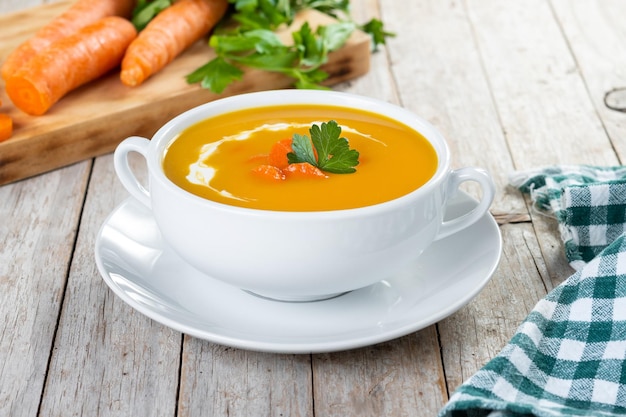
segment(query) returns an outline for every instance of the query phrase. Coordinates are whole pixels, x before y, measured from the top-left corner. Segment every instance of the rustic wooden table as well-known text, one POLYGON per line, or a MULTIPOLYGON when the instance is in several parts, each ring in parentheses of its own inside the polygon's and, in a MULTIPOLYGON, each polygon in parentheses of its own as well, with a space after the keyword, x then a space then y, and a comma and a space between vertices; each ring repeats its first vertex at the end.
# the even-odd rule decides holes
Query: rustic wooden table
MULTIPOLYGON (((446 136, 454 153, 454 167, 477 165, 487 168, 497 181, 498 193, 491 210, 503 236, 503 255, 494 276, 481 293, 459 311, 433 325, 394 340, 345 351, 309 354, 264 353, 227 347, 182 334, 152 320, 127 305, 108 288, 95 267, 94 247, 97 231, 109 213, 128 196, 114 173, 111 154, 0 187, 0 318, 0 416, 435 416, 454 389, 499 352, 537 301, 571 274, 554 222, 530 210, 527 199, 507 186, 510 172, 554 164, 616 165, 626 157, 626 113, 609 109, 604 102, 607 91, 626 86, 626 2, 619 0, 464 0, 436 1, 354 0, 354 19, 363 21, 378 15, 397 36, 372 57, 372 68, 367 75, 334 88, 398 103, 429 120, 446 136)), ((38 0, 1 0, 0 13, 43 3, 38 0)))

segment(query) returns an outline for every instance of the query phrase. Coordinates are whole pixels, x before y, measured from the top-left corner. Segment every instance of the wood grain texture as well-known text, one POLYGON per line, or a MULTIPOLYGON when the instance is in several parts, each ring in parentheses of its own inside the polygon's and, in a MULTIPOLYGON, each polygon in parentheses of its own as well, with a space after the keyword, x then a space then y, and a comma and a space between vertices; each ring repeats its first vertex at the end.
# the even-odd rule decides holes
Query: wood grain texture
POLYGON ((23 10, 25 8, 39 6, 46 1, 36 0, 3 0, 0 11, 3 13, 7 13, 19 11, 23 10))
POLYGON ((183 356, 178 417, 201 416, 229 416, 234 417, 257 416, 279 417, 284 416, 304 417, 314 415, 314 404, 312 386, 311 355, 283 355, 254 352, 225 347, 192 338, 186 336, 183 356), (201 395, 197 393, 211 393, 211 395, 201 395))
POLYGON ((543 261, 541 252, 530 224, 509 224, 501 227, 504 244, 502 256, 498 270, 488 285, 472 302, 455 314, 438 324, 448 385, 452 391, 483 366, 501 350, 533 307, 547 292, 545 281, 549 281, 546 266, 543 261))
POLYGON ((444 404, 447 399, 447 393, 443 368, 440 359, 436 327, 431 325, 425 329, 394 341, 355 350, 316 355, 314 359, 314 387, 316 416, 359 417, 434 415, 444 404))
POLYGON ((548 3, 542 0, 533 0, 526 2, 515 2, 506 6, 496 0, 468 0, 468 11, 495 101, 517 169, 530 169, 541 165, 589 163, 602 164, 616 164, 617 160, 590 98, 573 56, 548 3))
MULTIPOLYGON (((567 41, 548 2, 540 0, 507 4, 491 0, 469 0, 467 4, 470 19, 501 122, 516 169, 523 170, 549 165, 564 164, 584 164, 613 165, 618 164, 618 160, 590 96, 567 41)), ((553 219, 531 212, 536 220, 536 230, 550 274, 555 284, 561 281, 573 271, 563 260, 563 247, 553 219)))
MULTIPOLYGON (((173 415, 176 407, 182 336, 177 332, 156 323, 131 308, 110 291, 97 272, 93 254, 97 231, 113 208, 128 196, 113 173, 112 156, 108 155, 95 162, 84 207, 81 229, 76 244, 49 366, 45 389, 42 396, 40 414, 48 416, 139 416, 152 417, 173 415)), ((143 161, 134 158, 135 166, 139 173, 143 161)))
POLYGON ((516 215, 528 213, 520 194, 507 188, 508 175, 514 168, 491 94, 489 81, 483 70, 479 52, 473 38, 473 33, 461 1, 442 2, 422 1, 411 5, 411 14, 382 1, 382 20, 389 23, 389 29, 403 36, 389 40, 391 68, 397 81, 401 104, 431 122, 443 135, 451 147, 453 168, 472 165, 486 168, 492 175, 497 185, 498 193, 491 209, 493 214, 516 215), (415 39, 415 42, 406 42, 406 38, 415 39), (492 158, 485 155, 498 155, 492 158))
MULTIPOLYGON (((430 121, 442 132, 449 142, 455 167, 475 165, 487 168, 496 179, 498 195, 490 211, 502 217, 529 219, 525 202, 521 195, 507 187, 509 174, 514 168, 496 105, 493 100, 489 78, 485 73, 471 23, 463 1, 442 2, 424 1, 414 6, 411 15, 389 5, 382 7, 384 21, 391 22, 391 30, 407 32, 409 37, 428 41, 408 43, 395 39, 389 42, 392 71, 398 81, 398 89, 402 103, 430 121), (408 62, 402 57, 413 56, 408 62)), ((446 379, 446 396, 501 349, 534 304, 545 293, 540 274, 531 271, 522 281, 507 273, 521 262, 531 263, 534 256, 523 245, 513 262, 504 257, 491 282, 475 300, 455 314, 437 324, 446 379), (511 303, 511 298, 534 300, 527 303, 511 303)), ((436 415, 438 409, 434 404, 424 409, 424 415, 436 415)), ((510 230, 518 230, 529 226, 522 223, 505 226, 510 230)))
POLYGON ((87 183, 91 163, 86 162, 56 171, 48 176, 0 187, 0 288, 2 300, 0 307, 0 416, 35 416, 43 388, 59 315, 62 304, 75 238, 79 223, 84 191, 87 183))
MULTIPOLYGON (((184 76, 210 60, 215 55, 204 41, 199 41, 139 87, 130 88, 122 84, 117 70, 70 93, 53 106, 44 116, 29 116, 15 108, 4 93, 4 82, 0 81, 2 106, 0 111, 10 114, 14 122, 13 138, 0 143, 0 184, 8 183, 89 158, 111 152, 126 137, 134 135, 150 137, 169 119, 197 105, 231 95, 262 90, 289 88, 294 82, 288 77, 256 70, 246 70, 242 80, 232 85, 219 95, 195 85, 187 84, 184 76)), ((64 0, 43 6, 0 16, 0 35, 4 41, 0 44, 0 57, 4 57, 17 45, 45 23, 66 9, 71 2, 64 0)), ((331 85, 365 74, 369 69, 370 37, 360 31, 356 31, 342 49, 329 54, 328 63, 322 67, 330 75, 324 84, 331 85)), ((279 36, 286 41, 290 40, 291 30, 296 29, 306 21, 313 27, 334 21, 329 16, 313 11, 307 11, 300 14, 290 29, 280 31, 279 36)))
POLYGON ((620 1, 584 2, 571 2, 559 0, 552 0, 551 4, 583 80, 589 96, 622 163, 626 160, 626 113, 612 110, 606 106, 605 97, 611 90, 626 88, 626 54, 613 52, 619 50, 623 50, 626 43, 626 29, 622 19, 626 12, 626 3, 620 1))
MULTIPOLYGON (((455 166, 476 165, 488 168, 496 179, 498 196, 491 210, 501 225, 504 246, 500 265, 484 290, 457 313, 420 331, 377 345, 347 351, 309 355, 268 354, 229 348, 178 333, 147 318, 126 305, 108 289, 95 269, 93 246, 96 232, 106 217, 127 195, 115 175, 110 154, 0 187, 0 290, 2 294, 0 336, 0 415, 25 417, 48 416, 307 416, 435 416, 453 390, 499 352, 538 300, 570 275, 555 221, 529 208, 530 201, 507 186, 509 173, 549 164, 571 163, 618 164, 625 152, 625 115, 604 107, 603 92, 626 84, 624 55, 626 6, 623 1, 573 2, 566 0, 467 0, 404 2, 389 0, 363 0, 351 2, 357 22, 379 16, 397 36, 368 59, 371 66, 365 75, 334 85, 334 89, 378 98, 404 106, 433 123, 449 141, 455 166)), ((32 148, 54 158, 72 150, 62 142, 77 132, 61 129, 59 136, 32 148)), ((141 107, 137 128, 149 133, 150 125, 159 121, 157 109, 141 107)), ((75 109, 78 130, 89 131, 89 119, 99 116, 84 109, 75 109)), ((84 140, 85 152, 100 152, 98 137, 107 132, 95 130, 84 140)), ((38 23, 25 15, 13 29, 16 40, 38 23)), ((181 97, 174 94, 170 102, 162 101, 163 113, 175 115, 181 97)), ((80 93, 116 98, 122 91, 93 88, 80 93)), ((0 11, 13 10, 17 3, 0 1, 0 11)), ((41 0, 22 0, 19 6, 40 4, 41 0)), ((159 98, 158 93, 144 91, 148 101, 159 98)), ((141 158, 132 161, 142 173, 141 158)), ((132 122, 119 111, 120 122, 132 122)), ((0 148, 0 159, 11 155, 0 148)), ((67 1, 46 7, 62 7, 67 1)))

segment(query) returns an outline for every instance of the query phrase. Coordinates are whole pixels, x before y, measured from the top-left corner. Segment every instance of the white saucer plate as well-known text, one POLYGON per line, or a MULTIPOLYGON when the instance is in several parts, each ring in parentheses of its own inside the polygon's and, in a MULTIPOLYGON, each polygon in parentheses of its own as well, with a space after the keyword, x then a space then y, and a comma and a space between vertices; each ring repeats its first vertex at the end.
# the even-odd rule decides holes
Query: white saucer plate
MULTIPOLYGON (((184 262, 163 241, 150 210, 130 197, 116 208, 105 221, 98 234, 95 247, 96 264, 105 282, 117 296, 139 312, 164 325, 189 335, 223 345, 252 350, 281 353, 315 353, 337 351, 367 346, 400 337, 424 328, 452 314, 473 299, 488 282, 499 263, 502 247, 501 234, 493 217, 488 214, 472 226, 454 235, 436 242, 402 273, 370 286, 324 301, 296 303, 274 301, 261 298, 206 276, 184 262)), ((467 211, 477 203, 462 192, 449 205, 448 214, 454 216, 467 211)))

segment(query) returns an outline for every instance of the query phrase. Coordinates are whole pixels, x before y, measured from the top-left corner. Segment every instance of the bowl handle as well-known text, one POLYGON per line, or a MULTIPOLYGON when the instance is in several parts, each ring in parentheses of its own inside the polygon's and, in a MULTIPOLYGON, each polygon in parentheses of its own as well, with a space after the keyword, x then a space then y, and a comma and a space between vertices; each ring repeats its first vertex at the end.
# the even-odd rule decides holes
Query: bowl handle
POLYGON ((474 181, 478 183, 482 190, 482 196, 477 206, 467 213, 448 221, 443 222, 435 239, 438 240, 449 236, 460 231, 476 222, 486 214, 495 196, 495 184, 488 172, 480 168, 466 167, 451 172, 447 184, 447 201, 456 194, 459 188, 460 184, 466 181, 474 181))
POLYGON ((136 152, 140 154, 147 160, 148 148, 150 141, 146 138, 135 136, 127 138, 119 144, 114 153, 114 166, 116 173, 122 184, 132 196, 149 208, 151 207, 150 195, 148 189, 141 184, 131 169, 129 164, 128 155, 131 152, 136 152))

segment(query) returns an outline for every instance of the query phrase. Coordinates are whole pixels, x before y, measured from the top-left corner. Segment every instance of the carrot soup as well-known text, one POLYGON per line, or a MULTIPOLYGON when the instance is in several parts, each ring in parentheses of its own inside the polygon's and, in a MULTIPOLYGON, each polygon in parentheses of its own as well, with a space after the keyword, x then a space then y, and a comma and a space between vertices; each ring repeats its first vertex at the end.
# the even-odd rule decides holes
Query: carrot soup
MULTIPOLYGON (((436 172, 438 161, 435 149, 419 132, 393 119, 367 111, 328 105, 280 105, 235 111, 212 117, 187 128, 169 143, 162 162, 165 175, 179 187, 204 198, 229 205, 256 209, 282 211, 320 211, 348 209, 368 206, 392 200, 412 192, 427 182, 436 172), (276 166, 275 149, 291 142, 298 135, 312 139, 317 134, 326 135, 335 125, 340 131, 340 137, 347 140, 350 151, 340 155, 352 160, 346 174, 321 170, 321 174, 297 173, 313 169, 297 162, 276 166)), ((295 152, 293 147, 282 151, 282 157, 287 158, 286 153, 301 155, 305 151, 295 152)), ((340 154, 339 147, 327 154, 329 158, 340 154)), ((316 159, 320 157, 317 148, 312 147, 316 159)))

